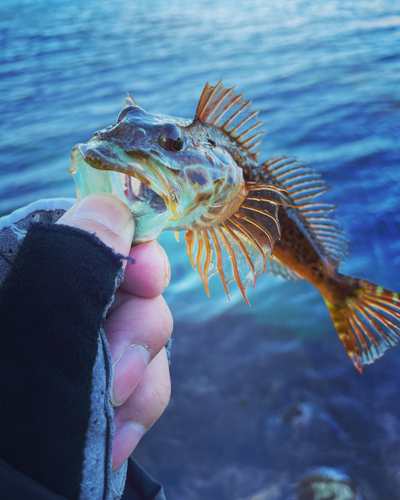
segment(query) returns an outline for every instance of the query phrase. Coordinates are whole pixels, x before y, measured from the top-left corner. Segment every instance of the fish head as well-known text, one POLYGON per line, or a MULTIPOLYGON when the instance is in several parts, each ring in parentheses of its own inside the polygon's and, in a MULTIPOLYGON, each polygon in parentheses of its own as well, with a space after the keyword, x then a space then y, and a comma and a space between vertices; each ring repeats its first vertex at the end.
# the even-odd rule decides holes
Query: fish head
POLYGON ((123 108, 115 124, 97 132, 88 143, 76 145, 72 151, 72 163, 70 171, 74 175, 79 199, 97 192, 113 193, 126 202, 136 220, 134 244, 154 240, 163 229, 182 230, 194 230, 204 227, 216 225, 234 213, 243 201, 247 192, 243 178, 243 172, 227 149, 217 145, 212 129, 199 122, 148 113, 133 102, 123 108))

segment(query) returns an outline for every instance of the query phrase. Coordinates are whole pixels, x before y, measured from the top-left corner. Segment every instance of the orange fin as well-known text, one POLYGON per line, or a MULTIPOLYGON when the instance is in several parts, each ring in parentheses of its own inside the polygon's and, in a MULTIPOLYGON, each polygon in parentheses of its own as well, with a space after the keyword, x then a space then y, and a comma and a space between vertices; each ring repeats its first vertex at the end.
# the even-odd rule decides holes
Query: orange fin
POLYGON ((256 282, 257 276, 264 271, 264 252, 247 233, 228 219, 218 226, 198 231, 186 231, 186 249, 199 274, 209 296, 209 279, 215 272, 219 274, 225 291, 230 299, 228 287, 232 280, 236 282, 246 302, 250 305, 246 296, 246 288, 248 284, 256 282))
POLYGON ((129 92, 127 92, 127 96, 125 98, 125 104, 124 102, 123 108, 130 106, 137 106, 137 104, 135 100, 133 98, 129 92))
POLYGON ((193 231, 186 231, 185 235, 186 249, 188 255, 189 255, 192 267, 196 269, 194 262, 195 261, 194 256, 195 236, 195 232, 193 231))
POLYGON ((279 205, 287 205, 292 206, 286 191, 278 186, 264 183, 256 183, 248 182, 245 187, 250 191, 238 211, 229 219, 235 224, 240 226, 259 248, 261 248, 265 259, 267 259, 272 252, 275 241, 281 237, 280 227, 278 217, 278 213, 279 205))
POLYGON ((337 304, 332 303, 325 299, 335 326, 344 345, 357 370, 361 373, 363 365, 372 363, 384 354, 387 349, 396 345, 400 338, 400 295, 361 279, 343 277, 352 284, 353 295, 337 304))
POLYGON ((310 235, 321 247, 324 253, 330 257, 337 264, 347 256, 348 250, 348 241, 344 234, 339 222, 327 216, 329 212, 336 208, 334 205, 313 202, 314 198, 324 193, 330 189, 325 186, 320 174, 307 164, 285 156, 280 156, 265 162, 263 166, 278 184, 287 190, 292 203, 298 209, 304 220, 304 226, 310 235))
POLYGON ((234 92, 234 87, 228 89, 224 87, 221 80, 216 86, 212 86, 207 83, 200 99, 194 119, 223 130, 237 141, 240 145, 248 150, 256 160, 259 151, 258 147, 261 142, 259 139, 263 133, 260 128, 263 122, 259 121, 258 116, 258 111, 254 112, 251 108, 251 102, 244 102, 242 98, 243 94, 237 96, 234 92))
POLYGON ((196 231, 187 231, 185 236, 187 252, 191 259, 192 264, 198 271, 208 294, 208 283, 210 276, 218 272, 227 295, 230 282, 235 281, 247 303, 246 288, 251 282, 254 286, 258 276, 265 271, 265 260, 270 257, 274 243, 281 233, 277 217, 278 205, 288 203, 288 199, 283 189, 273 185, 254 184, 248 185, 249 193, 243 204, 237 212, 218 226, 196 231))

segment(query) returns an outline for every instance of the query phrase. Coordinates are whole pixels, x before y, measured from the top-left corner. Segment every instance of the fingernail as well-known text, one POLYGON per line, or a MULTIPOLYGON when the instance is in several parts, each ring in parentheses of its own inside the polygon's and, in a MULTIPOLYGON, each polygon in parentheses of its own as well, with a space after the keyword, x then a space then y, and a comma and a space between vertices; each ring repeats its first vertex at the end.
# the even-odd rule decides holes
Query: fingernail
POLYGON ((160 245, 158 241, 156 240, 157 243, 164 258, 164 286, 166 287, 169 285, 171 276, 171 269, 169 260, 166 252, 164 248, 160 245))
POLYGON ((110 229, 115 233, 118 234, 122 233, 129 223, 133 223, 132 215, 128 207, 118 198, 112 195, 104 193, 99 193, 97 194, 88 196, 80 203, 73 214, 74 217, 78 216, 83 217, 88 216, 93 219, 93 218, 110 229))
POLYGON ((129 347, 122 356, 118 359, 114 365, 113 382, 113 387, 110 399, 113 406, 121 406, 132 393, 142 376, 144 371, 148 364, 150 359, 150 353, 143 345, 134 345, 129 347))
POLYGON ((134 450, 145 433, 145 428, 140 424, 131 422, 124 425, 116 431, 114 438, 113 452, 112 457, 112 471, 114 472, 120 468, 134 450))

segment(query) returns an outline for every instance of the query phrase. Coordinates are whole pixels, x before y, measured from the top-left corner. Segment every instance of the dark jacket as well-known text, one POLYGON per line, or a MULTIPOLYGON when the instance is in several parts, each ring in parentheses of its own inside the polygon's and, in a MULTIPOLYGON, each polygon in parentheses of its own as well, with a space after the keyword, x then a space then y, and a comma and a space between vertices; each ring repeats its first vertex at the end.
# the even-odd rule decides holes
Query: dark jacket
POLYGON ((78 229, 54 224, 68 207, 64 200, 51 200, 45 205, 27 207, 16 215, 0 220, 0 360, 0 498, 5 499, 59 499, 128 500, 165 500, 162 488, 132 459, 115 473, 110 472, 113 434, 113 409, 109 402, 112 375, 110 354, 102 323, 115 291, 123 276, 122 265, 124 257, 115 254, 96 237, 78 229))

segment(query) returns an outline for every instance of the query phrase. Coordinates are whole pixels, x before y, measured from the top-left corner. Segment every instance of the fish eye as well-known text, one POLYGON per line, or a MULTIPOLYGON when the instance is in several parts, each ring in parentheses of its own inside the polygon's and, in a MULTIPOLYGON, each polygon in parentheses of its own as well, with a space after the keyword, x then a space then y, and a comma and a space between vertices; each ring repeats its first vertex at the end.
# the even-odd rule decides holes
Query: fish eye
POLYGON ((164 150, 169 151, 177 152, 182 150, 184 143, 182 138, 180 129, 174 125, 167 125, 162 131, 158 139, 158 143, 164 150))
POLYGON ((128 106, 124 108, 123 108, 118 117, 117 122, 118 123, 122 121, 128 113, 137 108, 134 106, 128 106))

